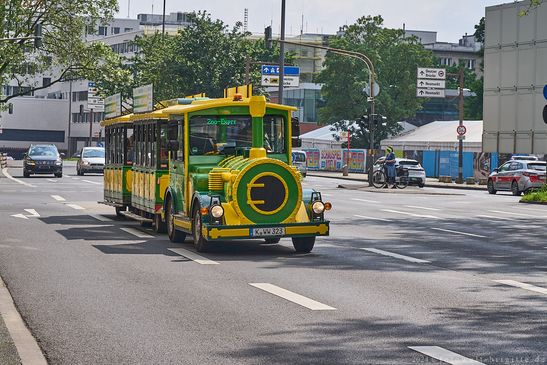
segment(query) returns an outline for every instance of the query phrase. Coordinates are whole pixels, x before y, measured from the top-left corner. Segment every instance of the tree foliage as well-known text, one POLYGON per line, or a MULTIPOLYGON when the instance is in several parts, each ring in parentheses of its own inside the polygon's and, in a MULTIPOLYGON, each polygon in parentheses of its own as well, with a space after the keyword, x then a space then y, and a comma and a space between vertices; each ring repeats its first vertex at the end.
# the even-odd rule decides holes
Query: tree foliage
MULTIPOLYGON (((384 28, 382 16, 367 16, 359 18, 355 24, 343 27, 341 36, 334 37, 330 43, 331 47, 359 52, 368 56, 375 66, 376 80, 381 89, 380 93, 375 99, 375 112, 387 117, 386 127, 379 126, 375 134, 376 143, 399 130, 398 122, 414 115, 424 101, 416 97, 416 67, 426 67, 434 65, 434 59, 432 53, 424 48, 415 37, 405 37, 404 30, 384 28)), ((370 105, 367 101, 367 97, 362 91, 369 81, 369 73, 362 62, 346 56, 329 53, 326 58, 325 67, 316 80, 323 83, 322 94, 326 102, 320 113, 321 120, 325 123, 333 124, 334 128, 341 130, 349 129, 352 134, 352 146, 369 148, 369 136, 366 125, 359 119, 366 114, 370 105), (354 127, 347 127, 347 121, 355 121, 354 127)))
MULTIPOLYGON (((124 94, 131 96, 131 87, 153 83, 155 98, 161 100, 204 92, 211 97, 221 97, 226 87, 245 84, 246 60, 278 63, 279 48, 275 43, 273 49, 266 49, 263 41, 249 39, 250 33, 243 32, 241 23, 237 23, 234 27, 230 28, 220 20, 213 20, 208 12, 198 12, 190 15, 191 26, 180 30, 176 36, 163 36, 158 33, 136 39, 139 51, 130 62, 134 77, 128 85, 102 85, 108 89, 125 88, 124 94)), ((260 72, 256 64, 252 62, 250 70, 250 81, 256 85, 260 84, 260 72)), ((293 59, 289 55, 288 63, 293 59)))
POLYGON ((4 85, 14 79, 19 86, 27 88, 11 96, 0 96, 0 103, 29 92, 43 88, 41 74, 52 75, 51 84, 71 78, 106 79, 122 79, 128 75, 119 67, 120 61, 108 46, 99 42, 89 43, 85 41, 85 32, 111 19, 118 7, 116 0, 3 0, 0 6, 0 85, 4 85), (20 39, 34 36, 37 28, 41 26, 42 39, 40 49, 34 49, 33 39, 20 39))

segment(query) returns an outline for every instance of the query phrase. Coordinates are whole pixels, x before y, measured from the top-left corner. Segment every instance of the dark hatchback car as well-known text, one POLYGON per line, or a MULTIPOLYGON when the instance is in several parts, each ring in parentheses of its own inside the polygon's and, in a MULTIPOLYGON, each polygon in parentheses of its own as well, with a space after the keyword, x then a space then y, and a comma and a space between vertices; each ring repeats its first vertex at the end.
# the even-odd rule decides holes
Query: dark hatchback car
POLYGON ((62 156, 64 155, 59 153, 55 145, 31 145, 26 153, 25 153, 23 161, 23 176, 28 177, 32 174, 53 174, 58 178, 62 177, 62 171, 63 165, 62 156))

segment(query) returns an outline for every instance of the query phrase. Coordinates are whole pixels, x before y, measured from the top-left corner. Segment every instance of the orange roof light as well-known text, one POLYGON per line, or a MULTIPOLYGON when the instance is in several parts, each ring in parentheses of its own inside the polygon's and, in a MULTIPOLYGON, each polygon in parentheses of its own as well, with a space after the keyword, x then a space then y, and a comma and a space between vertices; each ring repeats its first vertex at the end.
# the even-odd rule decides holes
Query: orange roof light
POLYGON ((234 94, 233 101, 242 101, 243 99, 243 95, 239 93, 235 93, 237 94, 234 94))

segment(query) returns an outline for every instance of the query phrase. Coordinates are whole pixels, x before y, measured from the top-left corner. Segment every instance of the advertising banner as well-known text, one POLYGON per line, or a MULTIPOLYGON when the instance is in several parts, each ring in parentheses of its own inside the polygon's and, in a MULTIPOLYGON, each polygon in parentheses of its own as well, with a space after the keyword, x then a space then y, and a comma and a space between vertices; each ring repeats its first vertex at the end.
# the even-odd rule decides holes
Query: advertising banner
POLYGON ((320 166, 320 150, 318 149, 307 149, 305 150, 307 157, 307 164, 308 170, 316 171, 319 170, 320 166))
POLYGON ((342 168, 342 150, 338 149, 334 150, 335 149, 330 149, 326 150, 320 150, 320 170, 331 171, 340 171, 342 168))
POLYGON ((149 112, 153 111, 153 84, 143 86, 133 89, 133 113, 140 113, 149 112))
POLYGON ((121 95, 120 93, 109 96, 105 99, 105 118, 107 119, 116 117, 121 115, 122 106, 121 99, 121 95))

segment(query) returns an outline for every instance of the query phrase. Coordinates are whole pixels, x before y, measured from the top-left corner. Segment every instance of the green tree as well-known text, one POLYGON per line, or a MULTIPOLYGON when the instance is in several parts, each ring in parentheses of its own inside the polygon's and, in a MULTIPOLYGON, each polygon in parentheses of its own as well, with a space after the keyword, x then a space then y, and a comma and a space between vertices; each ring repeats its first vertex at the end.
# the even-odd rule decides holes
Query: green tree
MULTIPOLYGON (((279 55, 279 48, 276 43, 272 49, 266 49, 263 40, 249 40, 250 33, 243 32, 241 22, 230 28, 220 20, 212 20, 210 14, 203 12, 198 12, 190 16, 191 25, 179 31, 177 35, 171 37, 158 34, 139 38, 136 42, 140 51, 131 61, 134 75, 133 86, 153 83, 155 96, 157 100, 167 99, 204 92, 211 97, 222 97, 224 88, 244 84, 247 59, 254 61, 277 62, 279 55)), ((250 73, 250 80, 254 85, 259 85, 260 79, 260 73, 254 63, 250 73)), ((288 63, 294 58, 289 56, 288 63)))
POLYGON ((119 60, 109 47, 100 42, 87 43, 84 37, 86 31, 94 30, 97 25, 108 21, 117 10, 117 0, 97 0, 93 1, 81 0, 3 0, 0 6, 0 85, 4 85, 11 80, 16 81, 21 91, 10 96, 0 95, 0 105, 14 97, 26 94, 47 87, 42 85, 41 74, 49 74, 53 76, 51 84, 75 78, 123 80, 128 74, 119 67, 119 60), (36 45, 40 49, 35 49, 32 38, 41 31, 41 39, 36 45))
MULTIPOLYGON (((376 80, 381 89, 380 93, 375 99, 375 112, 387 116, 387 126, 379 126, 375 134, 376 143, 399 130, 398 122, 414 115, 420 108, 423 100, 416 97, 416 70, 418 66, 425 67, 435 65, 432 53, 424 48, 415 37, 405 37, 404 30, 384 28, 382 16, 367 16, 359 18, 355 24, 343 27, 341 36, 334 37, 330 43, 331 47, 359 52, 368 56, 375 66, 376 80)), ((322 94, 326 102, 324 107, 320 110, 320 117, 324 123, 332 124, 334 129, 341 130, 349 129, 352 134, 352 146, 369 148, 369 136, 366 125, 361 119, 370 107, 366 96, 362 91, 369 81, 369 74, 363 62, 345 56, 329 53, 326 58, 325 68, 319 75, 316 81, 324 84, 322 88, 322 94), (356 122, 348 128, 348 122, 356 122)))

